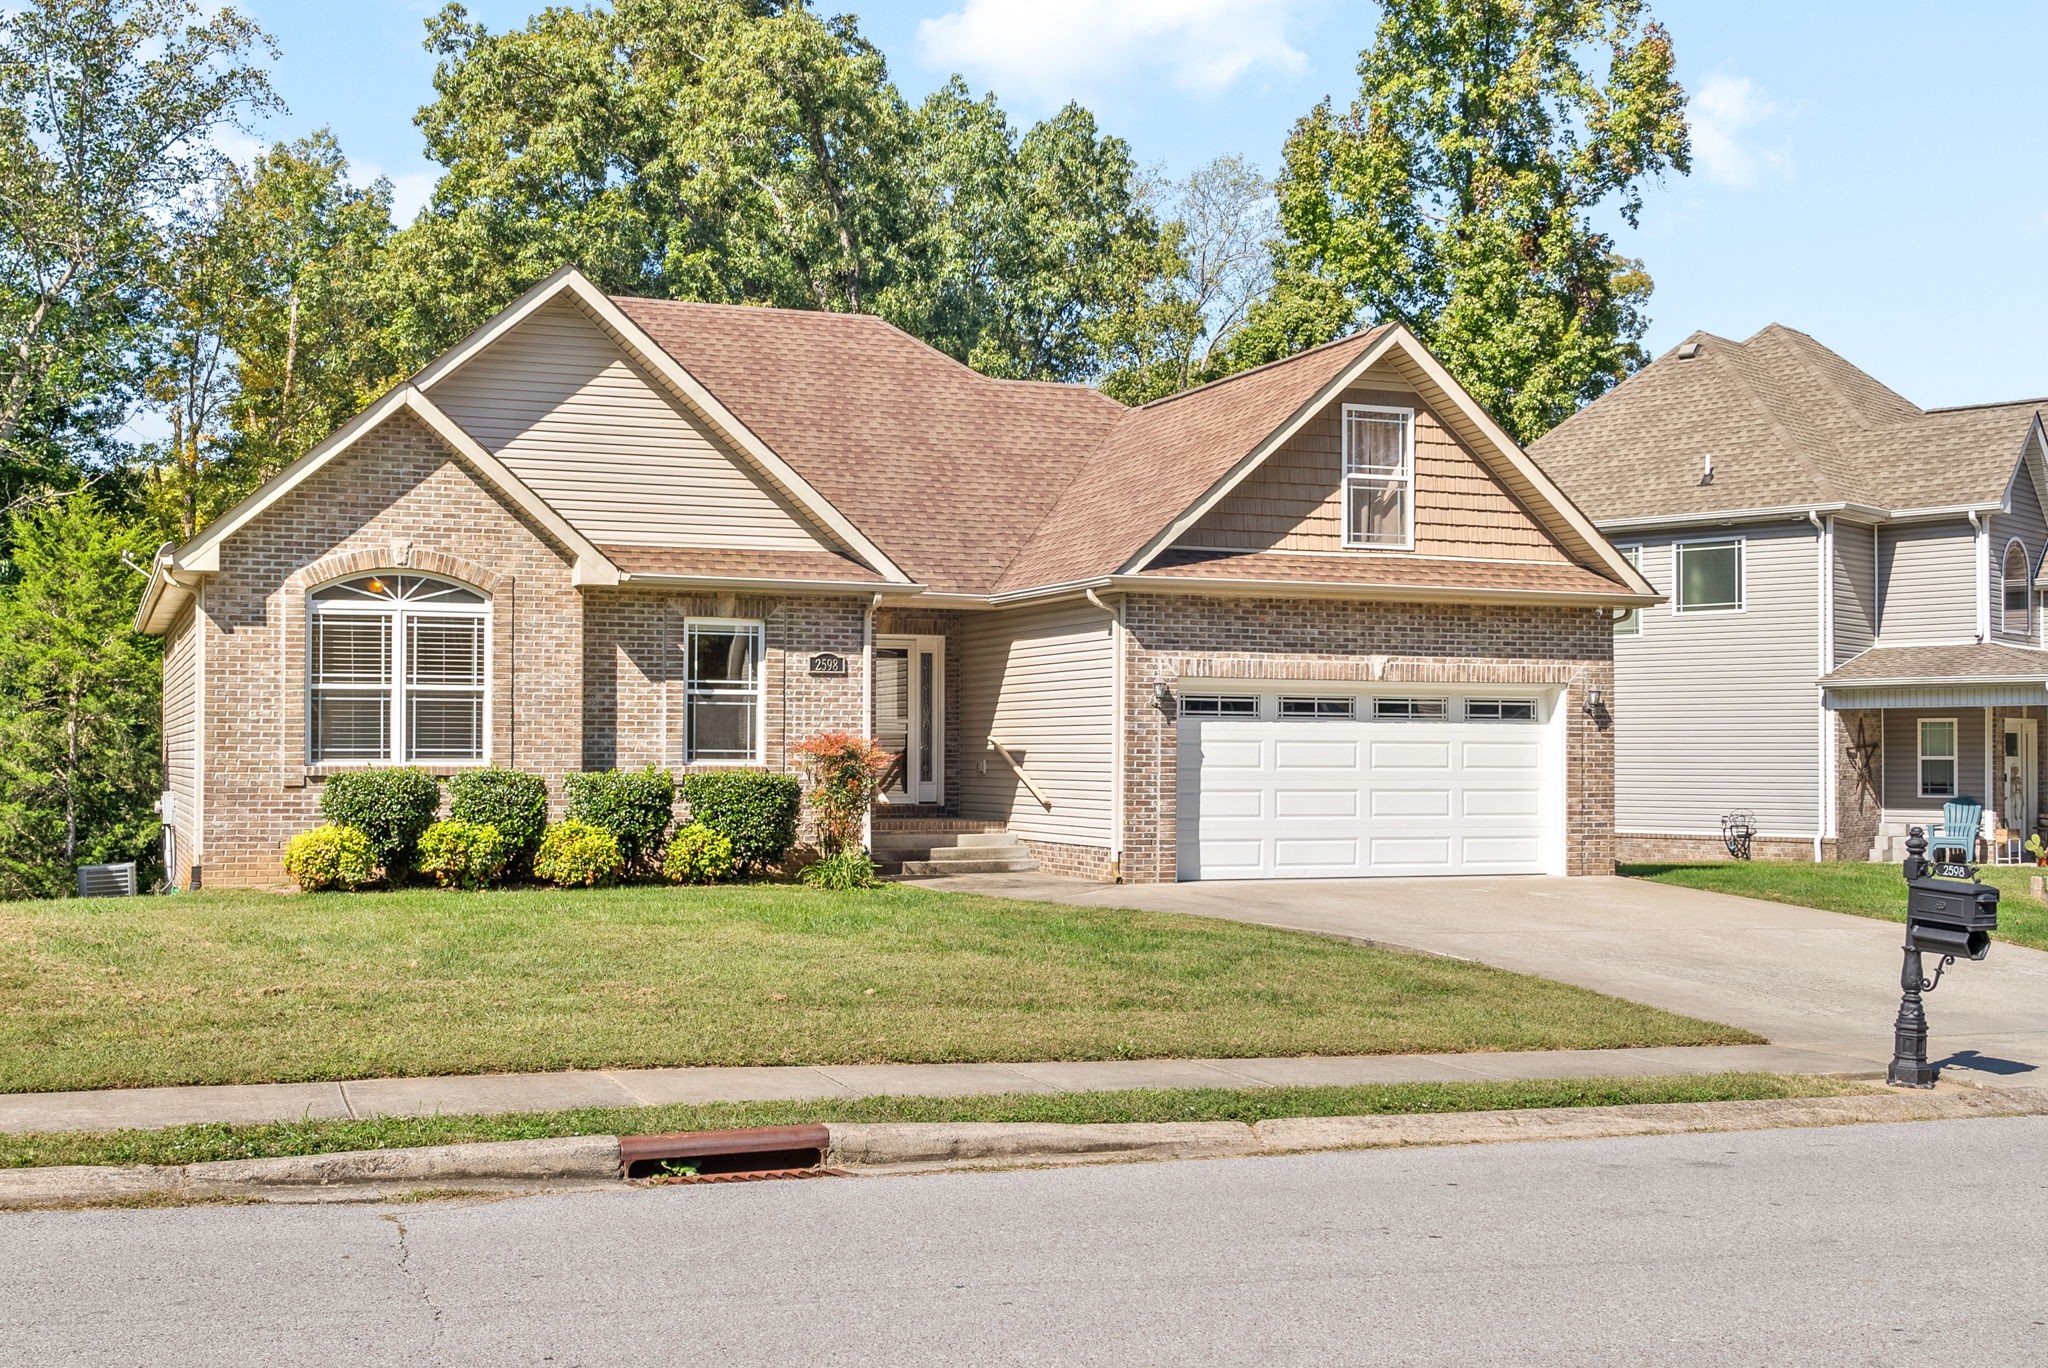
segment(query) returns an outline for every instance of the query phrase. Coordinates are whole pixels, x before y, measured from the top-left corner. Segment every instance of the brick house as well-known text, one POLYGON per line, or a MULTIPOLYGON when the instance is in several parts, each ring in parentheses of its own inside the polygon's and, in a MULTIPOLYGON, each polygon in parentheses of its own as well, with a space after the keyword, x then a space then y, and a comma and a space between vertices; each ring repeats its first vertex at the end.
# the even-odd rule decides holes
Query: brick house
POLYGON ((275 884, 288 836, 315 824, 324 777, 360 764, 508 765, 545 775, 640 765, 785 767, 788 745, 826 726, 875 734, 899 756, 875 838, 884 855, 1016 840, 1046 869, 1110 880, 1609 871, 1613 859, 1611 619, 1656 593, 1402 327, 1385 327, 1131 410, 1084 387, 987 379, 872 317, 612 298, 565 269, 357 417, 186 544, 158 553, 137 626, 165 636, 166 845, 172 882, 186 887, 275 884))

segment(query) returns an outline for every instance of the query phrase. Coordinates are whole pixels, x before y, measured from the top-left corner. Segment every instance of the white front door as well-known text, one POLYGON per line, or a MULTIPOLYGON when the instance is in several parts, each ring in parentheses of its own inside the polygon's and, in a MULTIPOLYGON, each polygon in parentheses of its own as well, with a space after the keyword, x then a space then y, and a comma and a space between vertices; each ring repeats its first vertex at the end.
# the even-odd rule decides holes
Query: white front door
POLYGON ((876 642, 874 664, 876 738, 898 761, 887 780, 882 801, 899 804, 944 801, 944 638, 931 636, 880 636, 876 642))
POLYGON ((1521 695, 1507 711, 1523 714, 1506 721, 1499 700, 1430 699, 1402 719, 1371 696, 1346 697, 1316 716, 1299 700, 1268 695, 1236 699, 1237 713, 1179 717, 1177 874, 1182 880, 1563 873, 1562 720, 1551 698, 1521 695))
POLYGON ((2038 724, 2032 719, 2006 719, 2004 729, 2000 774, 1999 817, 2002 824, 2023 839, 2035 833, 2038 811, 2038 724))

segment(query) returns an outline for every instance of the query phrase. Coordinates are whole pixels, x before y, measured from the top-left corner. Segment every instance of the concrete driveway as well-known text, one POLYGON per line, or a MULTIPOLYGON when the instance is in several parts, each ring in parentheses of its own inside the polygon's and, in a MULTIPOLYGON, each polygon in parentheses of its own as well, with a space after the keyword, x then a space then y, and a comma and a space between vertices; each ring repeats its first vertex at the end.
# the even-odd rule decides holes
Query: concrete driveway
MULTIPOLYGON (((1899 997, 1901 927, 1893 923, 1622 878, 1474 878, 1240 882, 1110 886, 1043 875, 990 875, 945 878, 944 889, 1030 899, 1184 913, 1318 932, 1479 961, 1754 1031, 1779 1045, 1850 1058, 1880 1069, 1891 1056, 1891 1028, 1899 997)), ((1928 999, 1932 1056, 1998 1085, 2048 1086, 2048 953, 1998 943, 1984 963, 1958 963, 1928 999)))

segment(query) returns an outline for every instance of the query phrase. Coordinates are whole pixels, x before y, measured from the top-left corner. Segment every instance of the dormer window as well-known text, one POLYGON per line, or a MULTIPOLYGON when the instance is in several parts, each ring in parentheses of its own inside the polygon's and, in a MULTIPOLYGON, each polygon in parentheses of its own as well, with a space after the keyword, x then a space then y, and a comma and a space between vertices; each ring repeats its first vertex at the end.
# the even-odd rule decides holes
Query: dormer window
POLYGON ((2003 610, 2001 628, 2006 634, 2023 634, 2029 631, 2029 615, 2031 607, 2031 591, 2027 553, 2023 545, 2017 539, 2008 544, 2003 561, 2003 610))
POLYGON ((1346 403, 1343 409, 1343 458, 1344 546, 1358 548, 1409 549, 1414 542, 1413 453, 1413 410, 1346 403))

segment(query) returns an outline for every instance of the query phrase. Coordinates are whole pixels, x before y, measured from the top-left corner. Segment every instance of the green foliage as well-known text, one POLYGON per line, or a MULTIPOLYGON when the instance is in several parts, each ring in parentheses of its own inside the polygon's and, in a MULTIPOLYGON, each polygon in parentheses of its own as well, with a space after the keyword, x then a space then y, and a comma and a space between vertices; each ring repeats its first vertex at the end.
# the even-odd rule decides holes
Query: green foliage
POLYGON ((1668 170, 1689 171, 1688 132, 1670 38, 1639 0, 1388 0, 1373 47, 1360 57, 1360 95, 1341 113, 1325 100, 1297 123, 1285 145, 1278 194, 1284 240, 1277 250, 1275 295, 1257 309, 1232 346, 1233 365, 1254 365, 1339 336, 1363 318, 1407 323, 1479 402, 1523 441, 1530 441, 1641 365, 1650 277, 1596 224, 1608 214, 1636 227, 1646 185, 1668 170), (1588 69, 1595 56, 1605 56, 1604 74, 1588 69))
POLYGON ((794 843, 803 791, 797 776, 736 769, 687 774, 683 782, 683 794, 693 823, 700 823, 725 836, 731 844, 737 871, 746 876, 779 864, 794 843))
POLYGON ((433 878, 437 885, 472 890, 484 888, 495 882, 505 868, 512 845, 494 824, 451 819, 431 824, 419 837, 415 866, 416 870, 433 878))
POLYGON ((147 558, 149 537, 141 529, 125 526, 89 491, 15 515, 9 524, 13 550, 12 583, 0 583, 0 897, 53 897, 68 891, 76 864, 135 860, 146 869, 156 862, 159 825, 150 809, 162 786, 159 697, 161 642, 134 634, 131 623, 144 582, 120 557, 147 558))
POLYGON ((548 794, 545 781, 539 776, 503 768, 493 767, 457 770, 449 779, 450 818, 473 823, 488 823, 496 828, 505 842, 508 866, 518 870, 528 860, 547 826, 548 794))
POLYGON ((282 863, 284 871, 302 890, 310 892, 333 889, 352 890, 373 882, 377 875, 378 861, 369 839, 362 831, 349 826, 329 824, 296 835, 288 842, 282 863))
POLYGON ((579 886, 588 887, 608 882, 618 875, 624 864, 617 841, 608 831, 584 821, 571 819, 548 828, 542 839, 534 861, 534 873, 542 880, 566 887, 579 886))
POLYGON ((848 846, 802 868, 798 876, 806 885, 827 890, 846 890, 870 887, 877 882, 875 862, 865 851, 856 846, 848 846))
POLYGON ((663 837, 673 817, 675 786, 669 771, 651 765, 640 771, 612 771, 572 774, 567 777, 567 816, 606 830, 614 839, 627 869, 645 868, 661 850, 663 837))
POLYGON ((329 821, 358 829, 367 836, 388 877, 394 879, 411 866, 420 835, 434 822, 440 801, 439 783, 427 771, 416 768, 375 767, 337 772, 325 778, 320 807, 329 821))
POLYGON ((694 822, 681 827, 670 841, 662 862, 662 873, 669 882, 681 884, 712 884, 730 878, 734 871, 733 846, 725 836, 700 823, 694 822))

